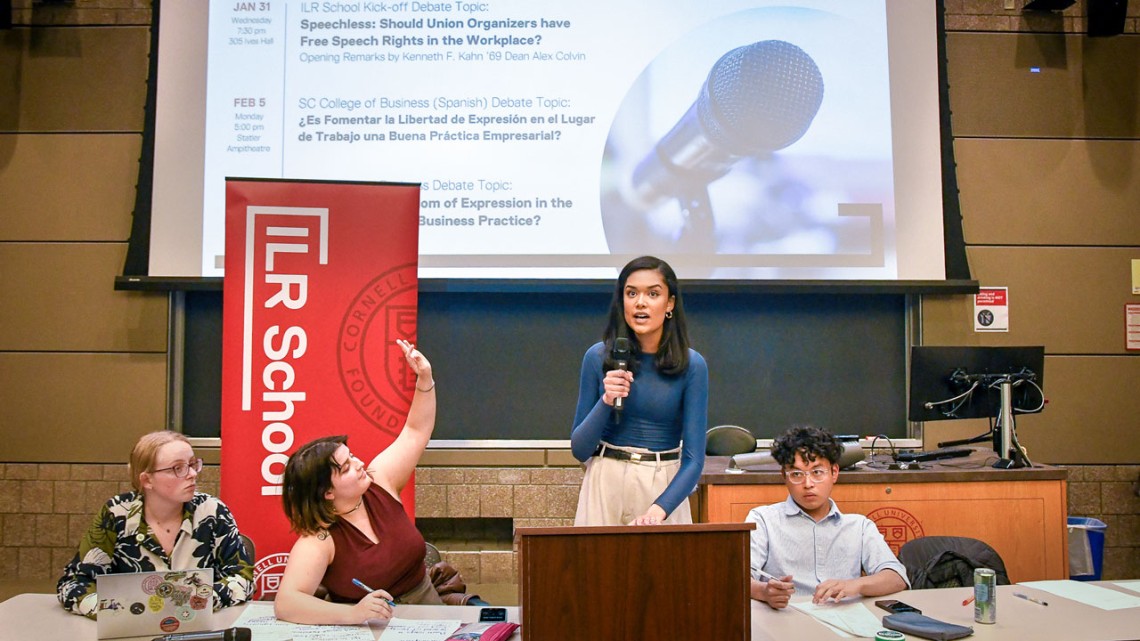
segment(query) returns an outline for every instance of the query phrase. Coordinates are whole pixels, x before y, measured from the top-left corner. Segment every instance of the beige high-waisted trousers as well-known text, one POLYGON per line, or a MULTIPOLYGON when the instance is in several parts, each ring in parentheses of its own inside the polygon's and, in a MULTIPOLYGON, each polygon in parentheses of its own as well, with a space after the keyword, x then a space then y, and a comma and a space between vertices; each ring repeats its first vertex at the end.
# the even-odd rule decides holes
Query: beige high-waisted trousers
MULTIPOLYGON (((588 459, 580 493, 574 525, 627 525, 634 519, 644 514, 665 489, 679 471, 680 460, 658 461, 644 448, 615 446, 602 442, 602 447, 650 455, 638 462, 614 459, 597 455, 588 459)), ((685 524, 692 523, 690 506, 687 498, 662 522, 669 524, 685 524)))

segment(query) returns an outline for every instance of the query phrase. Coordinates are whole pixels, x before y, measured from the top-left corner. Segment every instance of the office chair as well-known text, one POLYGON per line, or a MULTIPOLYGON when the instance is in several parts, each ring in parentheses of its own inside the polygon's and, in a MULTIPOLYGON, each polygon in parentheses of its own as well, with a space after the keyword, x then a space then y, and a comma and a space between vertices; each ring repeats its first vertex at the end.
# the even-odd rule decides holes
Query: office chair
POLYGON ((706 454, 714 456, 731 456, 755 451, 757 444, 756 439, 747 428, 733 425, 720 425, 707 430, 706 437, 706 454))
POLYGON ((255 548, 255 544, 249 536, 239 533, 244 548, 252 564, 256 564, 257 560, 255 548))
POLYGON ((925 589, 949 587, 965 587, 974 585, 973 575, 975 568, 984 567, 995 571, 998 586, 1011 584, 1005 565, 999 554, 985 542, 974 538, 949 536, 926 536, 905 543, 899 551, 899 559, 906 568, 913 589, 925 589))

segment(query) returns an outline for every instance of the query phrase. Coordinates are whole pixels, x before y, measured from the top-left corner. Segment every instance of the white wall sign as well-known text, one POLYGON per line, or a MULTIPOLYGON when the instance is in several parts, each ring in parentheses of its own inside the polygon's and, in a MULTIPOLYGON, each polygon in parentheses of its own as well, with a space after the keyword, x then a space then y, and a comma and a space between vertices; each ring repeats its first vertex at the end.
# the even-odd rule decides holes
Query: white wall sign
POLYGON ((1009 324, 1008 287, 983 287, 975 294, 974 307, 974 332, 1009 332, 1009 324))

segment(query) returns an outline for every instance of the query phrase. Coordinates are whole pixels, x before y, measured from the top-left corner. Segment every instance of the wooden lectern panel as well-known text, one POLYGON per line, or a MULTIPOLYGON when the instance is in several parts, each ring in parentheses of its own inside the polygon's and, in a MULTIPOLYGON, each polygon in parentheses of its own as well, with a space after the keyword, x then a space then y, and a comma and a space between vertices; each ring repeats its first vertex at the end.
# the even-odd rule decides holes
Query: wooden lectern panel
POLYGON ((755 527, 749 522, 660 526, 516 528, 519 560, 520 607, 523 639, 527 641, 575 640, 684 639, 748 640, 752 631, 749 591, 749 531, 755 527))
MULTIPOLYGON (((1000 553, 1012 582, 1067 579, 1068 575, 1068 550, 1066 480, 1035 481, 852 483, 836 485, 831 496, 843 512, 863 514, 874 521, 896 555, 903 544, 922 536, 965 536, 985 541, 1000 553)), ((783 484, 702 485, 702 492, 706 494, 707 520, 743 521, 753 507, 781 502, 788 496, 783 484)))

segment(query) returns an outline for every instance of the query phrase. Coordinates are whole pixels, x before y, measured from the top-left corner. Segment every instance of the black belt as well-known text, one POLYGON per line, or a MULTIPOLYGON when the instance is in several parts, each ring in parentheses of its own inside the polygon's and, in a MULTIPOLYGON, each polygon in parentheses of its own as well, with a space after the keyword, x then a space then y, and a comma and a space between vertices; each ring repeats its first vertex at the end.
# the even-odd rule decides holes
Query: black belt
POLYGON ((599 446, 593 456, 602 456, 604 457, 635 462, 650 461, 670 461, 680 459, 680 451, 653 453, 638 453, 625 451, 603 446, 599 446))

